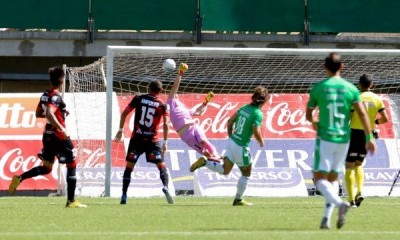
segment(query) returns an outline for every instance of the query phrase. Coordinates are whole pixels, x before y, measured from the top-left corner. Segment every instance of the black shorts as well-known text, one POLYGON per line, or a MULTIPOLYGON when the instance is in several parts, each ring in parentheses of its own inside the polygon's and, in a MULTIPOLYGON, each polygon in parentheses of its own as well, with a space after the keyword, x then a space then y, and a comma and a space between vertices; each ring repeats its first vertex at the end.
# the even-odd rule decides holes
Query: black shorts
POLYGON ((156 164, 163 162, 164 162, 164 157, 163 157, 161 145, 159 141, 155 142, 151 141, 145 141, 141 139, 131 139, 129 145, 126 157, 126 162, 136 163, 141 155, 144 153, 146 154, 146 158, 147 162, 153 163, 156 164))
POLYGON ((349 148, 346 160, 346 162, 355 163, 353 162, 358 161, 363 162, 367 154, 367 151, 365 147, 366 142, 364 130, 355 129, 351 129, 351 136, 349 148))
POLYGON ((44 134, 42 140, 43 144, 43 148, 39 154, 38 155, 39 158, 45 161, 52 163, 54 163, 55 159, 55 157, 57 157, 60 163, 70 164, 71 163, 75 160, 75 155, 73 151, 74 147, 71 141, 72 140, 62 140, 56 137, 55 135, 51 134, 44 134))

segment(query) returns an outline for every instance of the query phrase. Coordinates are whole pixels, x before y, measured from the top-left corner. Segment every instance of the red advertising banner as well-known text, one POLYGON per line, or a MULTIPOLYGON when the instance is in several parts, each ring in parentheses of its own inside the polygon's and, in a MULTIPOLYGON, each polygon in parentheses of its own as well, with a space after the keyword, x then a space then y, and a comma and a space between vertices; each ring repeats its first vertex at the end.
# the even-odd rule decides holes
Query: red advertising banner
MULTIPOLYGON (((265 138, 315 138, 315 132, 312 128, 310 123, 305 119, 306 107, 308 100, 308 94, 272 94, 268 102, 262 109, 264 113, 263 126, 263 134, 265 138)), ((250 94, 221 94, 215 96, 209 104, 204 115, 199 117, 195 117, 196 122, 204 129, 207 137, 210 138, 222 139, 227 137, 226 127, 228 119, 232 115, 242 106, 249 103, 251 98, 250 94)), ((182 94, 178 97, 189 108, 195 108, 203 102, 205 95, 197 94, 182 94)), ((382 126, 378 126, 381 138, 394 138, 393 124, 390 122, 382 126)), ((128 96, 120 96, 118 99, 121 112, 128 105, 132 97, 128 96)), ((133 121, 134 113, 128 117, 129 127, 125 127, 124 132, 125 136, 130 136, 133 126, 133 121)), ((386 107, 390 110, 390 106, 385 95, 382 95, 386 107)), ((171 131, 170 138, 178 138, 178 135, 173 131, 171 131)), ((388 112, 390 118, 390 111, 388 112)))
MULTIPOLYGON (((42 142, 39 140, 4 140, 0 142, 0 189, 7 189, 13 176, 20 174, 36 166, 40 166, 42 161, 36 156, 42 147, 42 142)), ((20 185, 19 190, 23 190, 36 189, 40 190, 47 189, 57 189, 57 177, 56 172, 54 169, 53 172, 45 176, 39 176, 35 178, 26 180, 20 185)))
POLYGON ((42 134, 45 123, 45 119, 37 119, 35 116, 35 110, 37 105, 39 101, 39 95, 36 96, 31 94, 23 95, 15 95, 7 94, 0 97, 0 136, 10 135, 15 136, 38 135, 42 134))

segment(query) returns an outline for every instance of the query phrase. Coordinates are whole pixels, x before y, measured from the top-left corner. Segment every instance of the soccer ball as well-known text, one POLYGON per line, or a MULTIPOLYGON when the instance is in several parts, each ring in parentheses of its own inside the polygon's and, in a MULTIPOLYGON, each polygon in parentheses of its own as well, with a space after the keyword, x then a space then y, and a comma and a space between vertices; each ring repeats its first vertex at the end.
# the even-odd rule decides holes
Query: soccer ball
POLYGON ((167 59, 165 60, 164 60, 163 64, 162 69, 168 73, 169 73, 173 72, 176 68, 176 64, 174 60, 172 59, 167 59))

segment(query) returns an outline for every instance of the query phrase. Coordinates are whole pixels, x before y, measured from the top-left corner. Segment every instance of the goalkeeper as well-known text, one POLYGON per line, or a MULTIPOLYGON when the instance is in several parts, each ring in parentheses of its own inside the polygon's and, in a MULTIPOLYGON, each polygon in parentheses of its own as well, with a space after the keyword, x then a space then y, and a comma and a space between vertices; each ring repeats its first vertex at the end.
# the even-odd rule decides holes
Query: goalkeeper
POLYGON ((178 75, 175 79, 171 90, 168 96, 167 103, 170 108, 170 120, 174 128, 179 135, 182 140, 191 148, 197 151, 198 153, 207 157, 219 157, 218 153, 213 145, 209 141, 205 135, 204 130, 197 125, 194 120, 192 116, 198 116, 202 115, 206 111, 206 107, 208 103, 211 99, 214 96, 212 92, 208 93, 208 94, 204 102, 198 107, 194 110, 190 109, 181 102, 177 94, 181 81, 182 77, 184 73, 188 69, 188 65, 184 63, 181 63, 178 71, 178 75))

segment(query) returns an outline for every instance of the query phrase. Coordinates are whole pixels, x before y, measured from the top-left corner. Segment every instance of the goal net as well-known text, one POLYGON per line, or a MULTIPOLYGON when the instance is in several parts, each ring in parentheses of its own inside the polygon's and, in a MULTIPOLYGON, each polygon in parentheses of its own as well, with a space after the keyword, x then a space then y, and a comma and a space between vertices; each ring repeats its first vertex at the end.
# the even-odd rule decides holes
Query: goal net
MULTIPOLYGON (((176 74, 169 74, 163 71, 161 67, 164 59, 173 58, 178 64, 183 62, 189 64, 189 70, 185 74, 178 92, 181 100, 191 109, 201 104, 206 94, 211 90, 216 95, 204 115, 196 118, 196 122, 204 129, 206 135, 223 155, 226 136, 226 122, 230 115, 242 105, 248 103, 255 86, 265 86, 271 94, 269 102, 264 107, 263 134, 267 141, 265 149, 258 148, 256 144, 250 145, 254 161, 253 166, 268 169, 298 168, 306 186, 311 187, 311 171, 315 133, 305 119, 305 107, 312 84, 326 78, 323 63, 329 52, 336 51, 342 55, 344 64, 343 77, 356 84, 360 76, 366 72, 374 77, 374 92, 382 95, 392 120, 390 124, 379 126, 381 138, 377 143, 381 151, 374 158, 374 163, 365 166, 371 169, 386 168, 390 170, 400 169, 399 152, 399 122, 397 118, 400 108, 399 86, 400 76, 400 51, 394 50, 281 49, 193 48, 158 47, 108 47, 106 57, 91 65, 81 68, 68 67, 71 98, 76 117, 76 134, 77 153, 79 161, 79 188, 83 195, 96 195, 101 194, 119 196, 122 180, 122 174, 125 163, 125 154, 133 126, 133 116, 129 116, 125 124, 122 143, 116 143, 112 141, 119 127, 119 116, 135 94, 147 93, 148 84, 153 80, 162 80, 165 91, 163 95, 164 100, 171 87, 176 74), (102 153, 94 156, 97 162, 93 165, 94 159, 88 159, 88 153, 96 149, 102 153)), ((193 175, 188 170, 190 164, 199 156, 181 141, 176 133, 172 130, 169 137, 169 150, 165 157, 176 191, 185 193, 194 191, 193 175)), ((159 181, 155 174, 140 173, 140 169, 152 168, 141 158, 137 164, 138 173, 132 177, 134 182, 150 184, 151 181, 159 181)))

